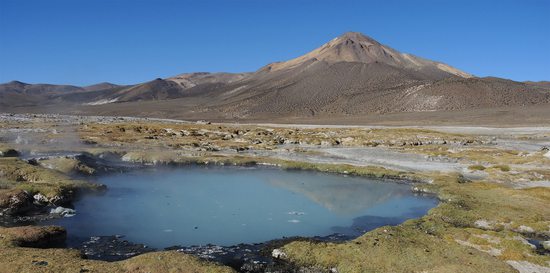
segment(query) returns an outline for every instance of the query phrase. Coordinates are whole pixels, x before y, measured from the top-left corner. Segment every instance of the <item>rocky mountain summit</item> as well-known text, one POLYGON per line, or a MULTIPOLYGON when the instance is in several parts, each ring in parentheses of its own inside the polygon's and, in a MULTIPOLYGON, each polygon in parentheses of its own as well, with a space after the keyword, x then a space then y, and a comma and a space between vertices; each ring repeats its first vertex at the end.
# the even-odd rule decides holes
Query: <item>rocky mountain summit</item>
POLYGON ((239 120, 304 119, 320 119, 339 117, 344 120, 351 118, 399 113, 466 111, 481 109, 503 109, 546 105, 550 103, 550 86, 544 83, 520 82, 492 77, 480 78, 443 63, 400 52, 358 32, 348 32, 302 56, 287 61, 271 63, 251 73, 188 73, 129 86, 122 86, 106 83, 83 87, 66 85, 28 84, 15 81, 0 85, 0 107, 3 112, 41 112, 152 116, 188 119, 239 120))

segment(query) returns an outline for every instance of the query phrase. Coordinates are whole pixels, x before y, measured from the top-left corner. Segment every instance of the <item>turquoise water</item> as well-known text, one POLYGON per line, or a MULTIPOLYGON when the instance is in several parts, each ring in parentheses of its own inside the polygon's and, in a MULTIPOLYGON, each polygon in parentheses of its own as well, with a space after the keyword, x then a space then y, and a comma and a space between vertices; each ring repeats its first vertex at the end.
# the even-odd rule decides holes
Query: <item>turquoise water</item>
POLYGON ((55 224, 66 226, 70 237, 83 238, 93 236, 124 235, 126 240, 159 248, 177 245, 187 246, 208 244, 231 245, 242 243, 255 243, 290 236, 326 236, 337 232, 356 237, 366 230, 387 224, 397 224, 407 219, 423 215, 438 202, 432 198, 415 196, 408 185, 362 178, 301 171, 288 171, 266 168, 210 167, 182 167, 184 168, 144 170, 98 177, 98 181, 108 186, 108 192, 99 196, 85 196, 75 204, 76 216, 57 220, 55 224))

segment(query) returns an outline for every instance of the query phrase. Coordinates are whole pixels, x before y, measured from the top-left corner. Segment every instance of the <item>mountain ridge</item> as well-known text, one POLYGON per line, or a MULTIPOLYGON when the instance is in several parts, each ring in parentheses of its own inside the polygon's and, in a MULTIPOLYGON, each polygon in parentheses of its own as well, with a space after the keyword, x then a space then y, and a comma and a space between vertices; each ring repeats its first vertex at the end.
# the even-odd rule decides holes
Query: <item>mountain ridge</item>
POLYGON ((21 106, 27 109, 34 107, 38 109, 45 105, 70 105, 71 107, 53 107, 62 111, 71 108, 78 112, 103 113, 120 113, 122 104, 138 107, 145 112, 150 111, 156 115, 180 113, 183 118, 201 115, 227 120, 278 117, 309 117, 340 116, 345 117, 402 112, 453 111, 470 109, 526 106, 550 103, 550 87, 545 83, 525 83, 491 77, 479 78, 443 63, 429 60, 410 54, 400 52, 378 42, 372 38, 357 32, 348 32, 301 56, 287 61, 270 63, 253 72, 245 73, 213 73, 203 72, 187 73, 134 85, 122 86, 106 83, 83 87, 63 85, 31 85, 19 82, 12 82, 0 85, 0 106, 7 110, 21 106))
POLYGON ((382 44, 370 37, 358 32, 347 32, 342 35, 335 38, 310 52, 296 58, 283 62, 277 62, 268 65, 270 71, 291 68, 310 60, 324 61, 329 63, 344 62, 355 62, 366 63, 379 62, 398 67, 418 70, 427 69, 440 70, 447 73, 468 78, 473 76, 441 62, 430 61, 411 54, 401 53, 388 46, 382 44))

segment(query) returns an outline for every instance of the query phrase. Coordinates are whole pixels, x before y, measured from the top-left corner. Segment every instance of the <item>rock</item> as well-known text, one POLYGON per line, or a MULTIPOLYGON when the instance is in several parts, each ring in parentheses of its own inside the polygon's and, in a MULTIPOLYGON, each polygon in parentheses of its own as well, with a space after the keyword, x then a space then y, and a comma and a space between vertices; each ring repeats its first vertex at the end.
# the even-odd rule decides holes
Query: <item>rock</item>
POLYGON ((142 244, 133 243, 123 239, 123 236, 117 235, 112 236, 98 236, 90 237, 89 240, 82 244, 82 251, 87 258, 94 259, 98 259, 106 261, 118 261, 127 259, 134 256, 149 252, 156 250, 154 249, 142 244))
POLYGON ((201 129, 199 130, 195 132, 194 131, 194 136, 209 136, 210 132, 209 130, 201 129))
POLYGON ((66 196, 61 196, 57 195, 55 196, 54 196, 49 199, 49 203, 56 205, 60 205, 65 204, 70 200, 70 198, 66 196))
POLYGON ((418 193, 433 193, 433 192, 426 188, 417 187, 413 187, 412 190, 413 192, 418 193))
POLYGON ((284 144, 286 140, 285 138, 278 136, 274 138, 274 143, 277 144, 284 144))
POLYGON ((20 155, 20 154, 17 150, 9 148, 1 150, 0 151, 0 157, 16 157, 20 155))
POLYGON ((175 133, 173 129, 171 128, 164 128, 163 130, 165 134, 171 135, 175 135, 175 133))
POLYGON ((287 258, 286 252, 285 254, 282 250, 278 249, 273 249, 272 253, 272 257, 278 259, 283 259, 287 258))
POLYGON ((462 184, 463 183, 467 183, 471 181, 465 177, 464 176, 463 174, 459 174, 457 180, 457 182, 462 184))
POLYGON ((49 203, 49 201, 47 197, 40 193, 38 193, 33 196, 34 202, 36 204, 40 205, 44 205, 48 203, 49 203))
POLYGON ((339 142, 344 145, 352 144, 355 140, 353 137, 345 137, 347 138, 340 139, 339 142))
POLYGON ((32 263, 33 265, 40 266, 47 266, 48 264, 48 262, 46 261, 34 261, 33 259, 32 263))
POLYGON ((266 269, 266 265, 262 263, 255 263, 255 261, 247 261, 249 262, 245 262, 240 268, 240 272, 266 272, 265 269, 266 269))
POLYGON ((542 247, 546 250, 549 250, 550 252, 550 241, 542 241, 541 243, 542 247))
POLYGON ((520 227, 519 225, 518 231, 521 233, 533 233, 534 231, 534 229, 528 226, 522 225, 520 227))
MULTIPOLYGON (((537 246, 531 243, 526 239, 521 236, 514 236, 513 239, 517 240, 535 250, 537 247, 537 246)), ((498 239, 496 243, 501 242, 498 239)), ((490 240, 488 241, 492 243, 490 240)), ((485 239, 487 239, 486 237, 485 239)))
POLYGON ((40 248, 57 247, 63 246, 66 239, 66 231, 64 228, 57 226, 23 226, 21 227, 5 228, 0 230, 1 237, 5 238, 14 244, 21 247, 36 247, 40 248))
POLYGON ((547 151, 544 155, 545 157, 550 158, 550 150, 548 153, 547 151))
POLYGON ((474 224, 477 228, 485 229, 489 230, 493 229, 494 223, 491 222, 483 219, 482 219, 475 221, 474 224))
POLYGON ((236 149, 234 149, 238 152, 242 152, 245 151, 249 149, 248 147, 236 147, 236 149))
POLYGON ((27 192, 23 190, 19 189, 13 189, 7 190, 0 191, 0 215, 17 215, 22 214, 32 209, 33 209, 33 197, 27 192))
POLYGON ((58 207, 55 208, 50 210, 50 214, 57 214, 63 217, 71 217, 75 215, 76 213, 76 211, 74 209, 66 208, 58 206, 58 207))
POLYGON ((548 267, 535 264, 525 261, 518 261, 508 260, 506 262, 520 273, 549 273, 550 271, 548 267))
POLYGON ((97 144, 97 141, 90 139, 84 139, 86 140, 82 140, 83 145, 84 144, 93 145, 97 144))
POLYGON ((133 153, 127 153, 121 157, 121 160, 124 162, 135 162, 136 160, 136 155, 133 153))

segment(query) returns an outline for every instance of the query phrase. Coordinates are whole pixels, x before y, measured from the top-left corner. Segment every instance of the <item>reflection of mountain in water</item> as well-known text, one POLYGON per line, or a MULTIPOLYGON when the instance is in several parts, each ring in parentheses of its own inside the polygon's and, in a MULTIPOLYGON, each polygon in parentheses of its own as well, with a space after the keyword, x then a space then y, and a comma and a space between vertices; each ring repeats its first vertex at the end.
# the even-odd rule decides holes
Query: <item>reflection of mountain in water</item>
POLYGON ((298 181, 294 176, 288 176, 282 175, 270 178, 269 182, 273 185, 304 195, 315 202, 338 214, 345 215, 352 215, 364 211, 369 208, 395 197, 404 196, 408 194, 409 190, 407 186, 394 183, 384 183, 356 177, 349 177, 311 173, 306 176, 300 177, 298 181))
POLYGON ((353 223, 350 227, 336 226, 331 228, 332 231, 339 234, 343 234, 352 237, 358 237, 366 232, 382 226, 391 225, 398 225, 408 218, 403 216, 395 217, 386 217, 378 216, 367 215, 359 217, 353 219, 353 223))
POLYGON ((418 207, 411 207, 409 211, 405 212, 398 216, 386 217, 382 216, 366 215, 354 218, 352 225, 348 227, 340 226, 335 226, 330 229, 336 233, 345 235, 354 238, 360 236, 366 232, 382 226, 391 225, 397 225, 402 223, 408 219, 420 217, 426 214, 429 207, 424 207, 420 206, 418 207))

